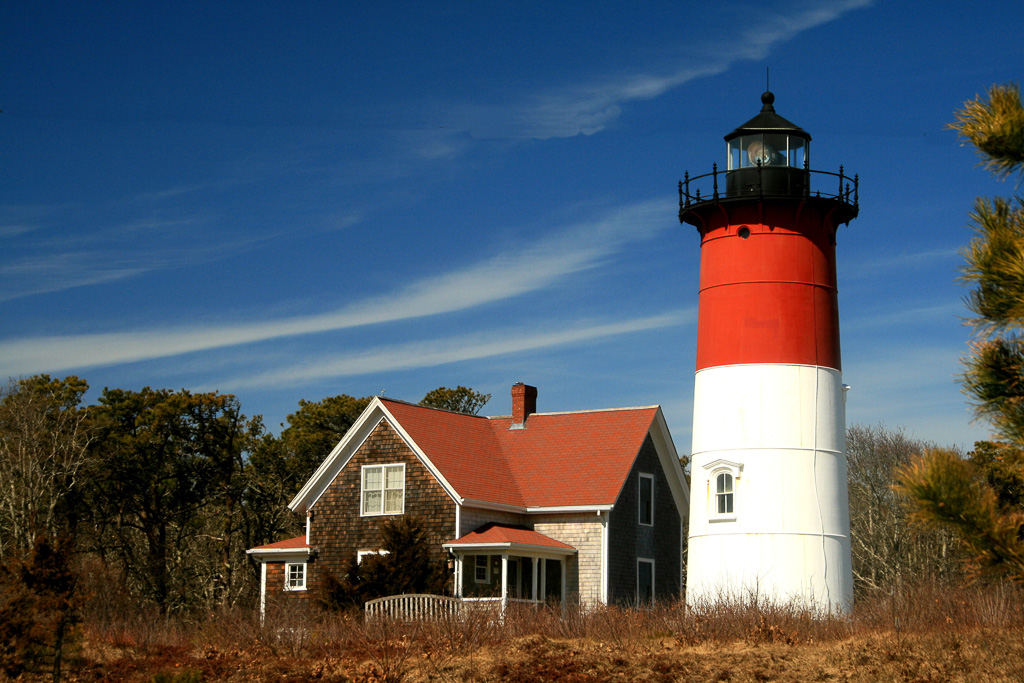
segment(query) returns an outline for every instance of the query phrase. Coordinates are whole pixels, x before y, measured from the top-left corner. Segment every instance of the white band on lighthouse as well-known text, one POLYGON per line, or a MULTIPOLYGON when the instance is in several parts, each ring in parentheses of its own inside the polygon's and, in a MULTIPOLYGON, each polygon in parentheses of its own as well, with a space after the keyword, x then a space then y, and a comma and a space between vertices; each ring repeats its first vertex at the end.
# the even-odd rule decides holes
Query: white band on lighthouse
POLYGON ((712 604, 722 599, 746 601, 754 598, 799 604, 817 610, 848 611, 852 604, 852 591, 845 449, 845 396, 840 372, 829 367, 781 364, 751 364, 713 367, 696 372, 693 442, 687 600, 691 605, 712 604), (723 499, 722 486, 731 476, 732 500, 723 499))

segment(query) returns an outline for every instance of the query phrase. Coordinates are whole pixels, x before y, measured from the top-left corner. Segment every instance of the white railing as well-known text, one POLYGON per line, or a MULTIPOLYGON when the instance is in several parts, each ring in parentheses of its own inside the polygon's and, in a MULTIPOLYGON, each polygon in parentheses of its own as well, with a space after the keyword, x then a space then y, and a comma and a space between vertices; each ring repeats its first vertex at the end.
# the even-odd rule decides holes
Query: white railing
POLYGON ((384 618, 405 621, 435 620, 457 615, 460 609, 460 602, 457 598, 425 594, 408 594, 378 598, 365 603, 365 614, 368 620, 384 618))

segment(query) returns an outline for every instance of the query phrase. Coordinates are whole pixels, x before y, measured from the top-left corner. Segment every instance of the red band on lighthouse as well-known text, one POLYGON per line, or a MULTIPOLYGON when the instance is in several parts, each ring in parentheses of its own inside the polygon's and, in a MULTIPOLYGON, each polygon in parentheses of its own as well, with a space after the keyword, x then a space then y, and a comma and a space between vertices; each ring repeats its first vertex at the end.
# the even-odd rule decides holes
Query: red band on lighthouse
POLYGON ((733 364, 778 363, 813 365, 841 369, 834 241, 835 227, 815 210, 801 211, 797 224, 792 217, 783 217, 775 224, 740 223, 741 216, 732 217, 728 222, 703 231, 699 304, 697 369, 733 364))

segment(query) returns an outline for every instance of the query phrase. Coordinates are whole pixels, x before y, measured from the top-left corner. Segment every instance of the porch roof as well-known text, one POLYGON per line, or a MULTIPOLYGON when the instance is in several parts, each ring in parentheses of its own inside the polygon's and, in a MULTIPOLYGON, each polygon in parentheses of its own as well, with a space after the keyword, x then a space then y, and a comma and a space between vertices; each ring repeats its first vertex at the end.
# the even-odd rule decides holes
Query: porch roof
POLYGON ((490 523, 460 538, 444 544, 444 548, 454 550, 515 550, 525 553, 549 553, 559 555, 573 555, 578 551, 572 546, 556 540, 538 532, 522 527, 490 523))
POLYGON ((252 555, 258 559, 265 557, 276 556, 285 559, 285 556, 307 556, 312 554, 316 550, 306 542, 306 538, 304 535, 260 546, 247 550, 246 553, 252 555))

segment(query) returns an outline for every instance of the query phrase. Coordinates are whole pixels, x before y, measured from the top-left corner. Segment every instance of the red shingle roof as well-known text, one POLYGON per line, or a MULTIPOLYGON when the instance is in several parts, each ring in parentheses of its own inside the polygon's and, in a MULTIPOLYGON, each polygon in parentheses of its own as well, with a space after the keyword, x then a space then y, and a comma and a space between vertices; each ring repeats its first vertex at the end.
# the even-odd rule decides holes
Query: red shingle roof
POLYGON ((256 547, 251 550, 299 549, 306 549, 311 547, 306 542, 306 538, 303 534, 303 536, 296 537, 256 547))
POLYGON ((381 399, 382 403, 460 497, 521 507, 552 507, 606 505, 614 504, 657 413, 657 407, 630 408, 566 413, 540 413, 529 416, 524 429, 511 429, 512 417, 487 418, 427 408, 389 399, 381 399))
POLYGON ((472 544, 495 545, 515 544, 575 550, 572 546, 556 540, 532 530, 521 527, 509 526, 492 523, 484 526, 456 540, 448 542, 444 545, 468 545, 472 544))

